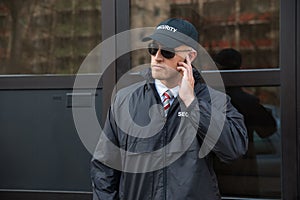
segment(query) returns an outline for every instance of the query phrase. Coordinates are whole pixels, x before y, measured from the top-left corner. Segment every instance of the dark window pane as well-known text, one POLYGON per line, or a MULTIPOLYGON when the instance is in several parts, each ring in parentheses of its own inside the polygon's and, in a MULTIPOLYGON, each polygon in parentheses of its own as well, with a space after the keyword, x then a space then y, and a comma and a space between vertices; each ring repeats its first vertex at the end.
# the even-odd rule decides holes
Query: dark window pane
POLYGON ((273 87, 239 88, 241 87, 227 87, 226 92, 231 98, 232 104, 244 115, 245 123, 247 127, 249 140, 248 149, 246 155, 242 158, 229 164, 224 164, 217 160, 215 160, 215 167, 219 182, 221 193, 225 196, 254 197, 264 197, 277 198, 281 196, 281 143, 280 120, 279 88, 273 87))
POLYGON ((101 4, 100 0, 74 0, 62 1, 58 0, 40 1, 26 0, 28 1, 11 0, 9 1, 0 1, 0 74, 72 74, 76 73, 81 63, 86 56, 95 46, 101 42, 101 4))
MULTIPOLYGON (((171 17, 178 17, 186 19, 192 22, 200 32, 199 40, 201 45, 205 47, 212 56, 224 48, 233 48, 239 50, 244 56, 244 60, 241 68, 251 69, 266 68, 279 68, 279 0, 264 0, 260 1, 256 0, 200 0, 193 1, 187 0, 167 0, 156 2, 148 2, 135 0, 131 0, 131 28, 154 26, 164 19, 171 17)), ((140 59, 133 59, 133 64, 142 64, 135 61, 140 59)), ((147 56, 147 54, 138 56, 147 56)))

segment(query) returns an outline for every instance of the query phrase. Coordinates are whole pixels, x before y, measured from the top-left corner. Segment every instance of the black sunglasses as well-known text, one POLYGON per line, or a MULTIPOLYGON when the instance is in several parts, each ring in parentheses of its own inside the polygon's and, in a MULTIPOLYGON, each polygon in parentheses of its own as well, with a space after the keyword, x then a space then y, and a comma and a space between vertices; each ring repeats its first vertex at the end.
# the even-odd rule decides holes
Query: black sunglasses
POLYGON ((161 48, 159 46, 158 44, 154 43, 150 43, 148 46, 148 50, 149 54, 155 56, 157 53, 159 49, 160 49, 161 55, 165 58, 167 59, 171 59, 171 58, 175 57, 177 51, 178 52, 188 52, 192 50, 174 50, 173 48, 169 48, 165 47, 161 48))

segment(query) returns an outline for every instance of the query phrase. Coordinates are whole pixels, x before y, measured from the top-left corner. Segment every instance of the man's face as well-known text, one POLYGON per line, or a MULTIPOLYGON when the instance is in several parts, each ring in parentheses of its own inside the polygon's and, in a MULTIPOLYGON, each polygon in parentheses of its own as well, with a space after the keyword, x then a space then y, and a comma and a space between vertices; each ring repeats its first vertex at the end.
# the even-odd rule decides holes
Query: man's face
POLYGON ((176 82, 176 83, 180 80, 181 76, 177 69, 178 63, 184 61, 189 52, 188 50, 191 50, 191 48, 183 45, 178 47, 174 49, 176 53, 174 57, 169 59, 164 57, 162 54, 161 49, 165 49, 160 45, 159 44, 159 49, 155 55, 151 55, 151 65, 152 77, 159 80, 163 83, 172 83, 176 82))

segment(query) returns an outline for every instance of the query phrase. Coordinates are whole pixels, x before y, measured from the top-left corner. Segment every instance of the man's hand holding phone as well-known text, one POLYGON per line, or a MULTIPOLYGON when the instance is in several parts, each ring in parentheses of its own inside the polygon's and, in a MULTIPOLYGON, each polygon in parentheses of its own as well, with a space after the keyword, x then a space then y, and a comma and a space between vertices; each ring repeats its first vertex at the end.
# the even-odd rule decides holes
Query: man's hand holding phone
POLYGON ((179 96, 185 104, 187 108, 190 104, 191 104, 195 97, 194 92, 194 85, 195 79, 194 81, 193 73, 190 56, 188 55, 187 54, 184 61, 178 63, 178 65, 177 70, 182 74, 182 78, 179 83, 179 96))

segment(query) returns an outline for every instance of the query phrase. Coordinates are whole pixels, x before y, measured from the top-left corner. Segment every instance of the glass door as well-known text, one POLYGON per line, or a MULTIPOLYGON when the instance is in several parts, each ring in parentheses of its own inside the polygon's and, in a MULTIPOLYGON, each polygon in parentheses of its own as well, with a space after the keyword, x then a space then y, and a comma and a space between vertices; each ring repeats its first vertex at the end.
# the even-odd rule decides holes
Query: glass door
MULTIPOLYGON (((279 15, 280 9, 279 0, 179 0, 147 1, 130 0, 130 28, 153 27, 165 19, 172 17, 184 18, 194 24, 198 30, 200 43, 215 61, 220 71, 207 67, 201 67, 201 73, 208 76, 212 73, 221 73, 225 85, 226 93, 231 97, 231 101, 244 116, 249 135, 249 148, 247 154, 242 158, 228 165, 220 162, 216 158, 215 167, 221 192, 223 197, 267 198, 278 199, 282 197, 281 186, 281 154, 281 134, 280 113, 281 109, 280 98, 279 39, 279 15), (237 66, 227 61, 235 53, 241 57, 241 63, 237 66), (225 62, 224 56, 229 56, 225 62)), ((149 62, 149 57, 145 50, 131 52, 131 62, 133 67, 149 62)))

